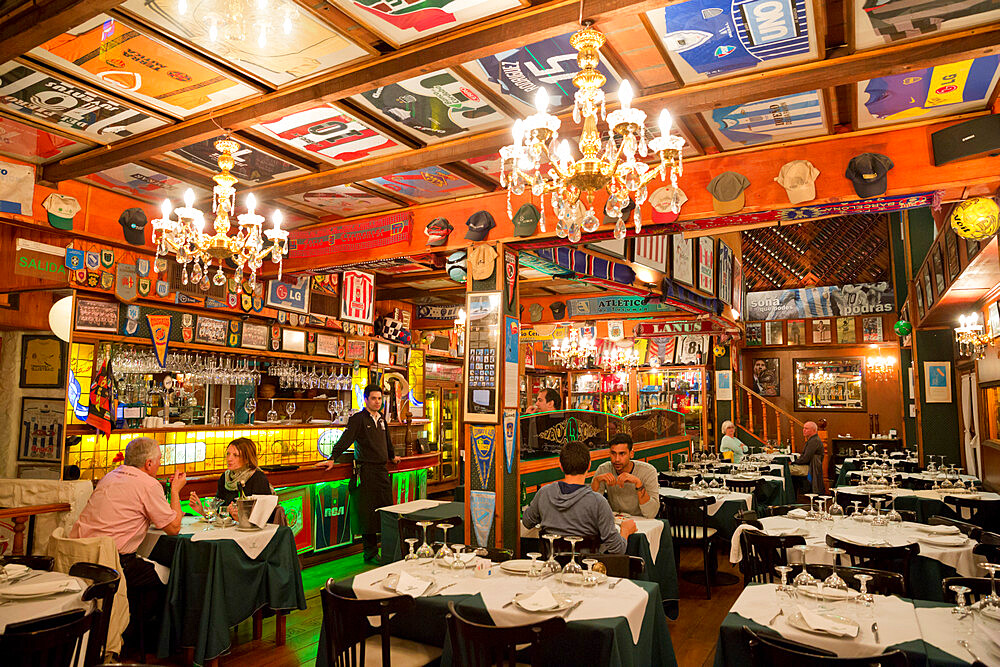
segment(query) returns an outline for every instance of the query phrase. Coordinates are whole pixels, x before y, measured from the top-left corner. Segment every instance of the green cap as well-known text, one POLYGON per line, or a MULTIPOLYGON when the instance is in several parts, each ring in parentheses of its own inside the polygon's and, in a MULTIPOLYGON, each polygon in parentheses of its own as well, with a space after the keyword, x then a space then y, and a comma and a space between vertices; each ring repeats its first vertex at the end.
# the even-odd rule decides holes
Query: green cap
POLYGON ((520 237, 527 237, 533 235, 536 230, 540 215, 539 210, 532 203, 524 203, 518 210, 513 218, 514 235, 520 237))

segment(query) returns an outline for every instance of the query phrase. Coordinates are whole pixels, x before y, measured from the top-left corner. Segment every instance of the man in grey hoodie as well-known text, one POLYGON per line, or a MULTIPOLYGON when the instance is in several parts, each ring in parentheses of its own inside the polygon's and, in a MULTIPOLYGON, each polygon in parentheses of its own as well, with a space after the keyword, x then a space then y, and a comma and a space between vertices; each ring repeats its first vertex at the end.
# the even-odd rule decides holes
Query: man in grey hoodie
POLYGON ((565 536, 596 537, 601 541, 600 551, 607 553, 625 553, 627 537, 636 531, 635 522, 630 519, 624 520, 619 531, 615 529, 614 515, 607 500, 601 495, 594 492, 586 482, 585 478, 590 466, 590 451, 584 443, 570 442, 563 446, 560 452, 560 466, 564 474, 563 480, 545 485, 536 494, 522 516, 522 524, 529 529, 542 525, 541 533, 550 532, 565 536))

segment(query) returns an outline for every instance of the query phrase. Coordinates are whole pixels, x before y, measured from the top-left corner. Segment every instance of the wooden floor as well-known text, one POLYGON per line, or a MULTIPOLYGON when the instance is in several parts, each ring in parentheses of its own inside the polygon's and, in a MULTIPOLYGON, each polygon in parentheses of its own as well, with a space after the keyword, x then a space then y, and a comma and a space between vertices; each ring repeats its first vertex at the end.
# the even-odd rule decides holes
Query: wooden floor
MULTIPOLYGON (((314 664, 322 616, 318 591, 328 578, 345 578, 371 568, 362 562, 361 553, 302 570, 308 606, 307 610, 291 613, 287 620, 287 644, 281 647, 274 646, 274 619, 265 619, 263 640, 251 641, 251 621, 246 621, 233 631, 234 642, 231 653, 219 658, 219 666, 262 667, 295 667, 314 664)), ((742 584, 713 588, 712 600, 704 600, 704 587, 687 582, 680 580, 680 613, 678 619, 669 623, 674 650, 681 667, 711 667, 720 624, 742 589, 742 584)), ((701 552, 684 549, 681 558, 681 570, 701 570, 701 552)), ((719 555, 720 571, 737 573, 728 563, 727 552, 719 555)), ((158 660, 156 664, 183 665, 179 660, 158 660)))

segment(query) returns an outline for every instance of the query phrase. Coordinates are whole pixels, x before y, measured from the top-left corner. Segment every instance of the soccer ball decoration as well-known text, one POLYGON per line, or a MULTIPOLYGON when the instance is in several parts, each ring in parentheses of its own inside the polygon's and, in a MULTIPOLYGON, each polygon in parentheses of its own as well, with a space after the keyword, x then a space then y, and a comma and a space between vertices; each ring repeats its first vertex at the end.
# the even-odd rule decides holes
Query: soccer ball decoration
POLYGON ((726 350, 724 346, 720 344, 716 344, 713 348, 713 352, 716 357, 720 357, 726 355, 726 350))
POLYGON ((909 321, 903 320, 898 320, 894 325, 894 329, 897 334, 901 337, 903 337, 910 334, 912 330, 912 325, 909 321))
POLYGON ((996 234, 1000 225, 1000 208, 992 198, 984 197, 976 197, 962 202, 955 206, 950 217, 951 226, 958 235, 964 238, 978 240, 988 238, 996 234))

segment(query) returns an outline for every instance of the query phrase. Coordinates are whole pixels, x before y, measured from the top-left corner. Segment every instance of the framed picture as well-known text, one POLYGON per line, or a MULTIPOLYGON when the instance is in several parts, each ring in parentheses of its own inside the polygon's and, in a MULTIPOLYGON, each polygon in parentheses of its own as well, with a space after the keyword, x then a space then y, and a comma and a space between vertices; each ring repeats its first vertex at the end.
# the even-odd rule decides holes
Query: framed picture
POLYGON ((762 396, 769 397, 780 396, 780 389, 779 358, 757 358, 753 360, 751 367, 752 379, 752 389, 762 396))
POLYGON ((742 265, 734 259, 733 266, 733 285, 732 308, 739 313, 744 313, 744 303, 745 293, 744 278, 742 270, 742 265))
POLYGON ((269 328, 265 325, 255 324, 248 322, 244 322, 242 329, 240 347, 251 349, 266 350, 268 346, 269 328))
POLYGON ((856 343, 856 329, 854 317, 841 317, 836 319, 837 333, 837 344, 856 343))
POLYGON ((830 127, 823 90, 811 90, 759 101, 722 106, 711 111, 702 112, 702 116, 719 146, 724 150, 730 150, 776 142, 824 135, 829 133, 830 127))
POLYGON ((676 341, 675 363, 679 365, 698 364, 705 364, 707 359, 708 347, 710 337, 706 335, 697 334, 676 337, 676 341))
POLYGON ((1000 302, 994 302, 988 306, 988 320, 991 331, 990 336, 993 338, 1000 336, 1000 302))
POLYGON ((64 400, 60 398, 37 398, 21 397, 21 416, 19 424, 18 461, 32 461, 61 462, 64 437, 64 400))
POLYGON ((946 361, 924 361, 924 401, 930 403, 952 403, 951 374, 951 363, 946 361))
POLYGON ((229 320, 198 316, 194 337, 195 343, 201 343, 223 347, 227 345, 229 320))
POLYGON ((419 169, 401 172, 382 177, 371 178, 371 182, 407 198, 421 203, 461 196, 482 192, 482 188, 459 176, 439 166, 430 166, 419 169))
POLYGON ((915 290, 917 305, 918 321, 923 318, 925 310, 923 291, 919 278, 914 281, 915 285, 915 290))
POLYGON ((697 239, 698 254, 698 289, 715 297, 715 241, 713 237, 707 236, 702 236, 697 239))
POLYGON ((932 255, 936 292, 939 299, 943 296, 946 286, 941 244, 939 244, 934 247, 932 255))
POLYGON ((726 304, 732 306, 733 302, 733 264, 734 258, 732 250, 720 239, 718 242, 718 266, 717 297, 726 304))
POLYGON ((19 387, 24 388, 59 388, 64 385, 66 374, 67 352, 67 344, 54 336, 34 335, 26 335, 21 338, 20 378, 19 387))
POLYGON ((732 371, 728 370, 720 370, 716 372, 716 400, 732 400, 732 371))
POLYGON ((761 346, 763 338, 762 333, 763 323, 759 322, 750 322, 752 323, 747 323, 746 328, 747 346, 761 346))
POLYGON ((921 274, 925 295, 926 307, 929 310, 935 301, 935 298, 932 289, 932 283, 929 266, 925 266, 921 274))
POLYGON ((853 47, 858 50, 870 49, 943 34, 993 22, 1000 20, 1000 9, 992 2, 979 2, 966 5, 959 11, 950 2, 933 2, 916 5, 899 6, 891 2, 867 2, 863 0, 853 0, 847 4, 853 47))
POLYGON ((133 163, 128 163, 84 176, 80 180, 100 188, 153 203, 167 198, 181 202, 184 192, 190 187, 195 193, 196 199, 205 199, 211 196, 211 192, 202 188, 189 186, 179 179, 133 163))
POLYGON ((979 240, 966 238, 965 240, 966 244, 967 262, 971 262, 974 257, 978 254, 981 248, 979 240))
POLYGON ((660 272, 666 272, 671 239, 670 235, 642 235, 634 238, 633 262, 660 272))
POLYGON ((0 135, 4 140, 0 147, 0 154, 5 155, 34 164, 43 164, 74 155, 90 148, 90 144, 75 140, 58 133, 9 119, 5 117, 0 117, 0 135))
POLYGON ((501 353, 500 346, 501 292, 471 293, 466 296, 467 323, 466 328, 465 363, 466 394, 465 407, 465 418, 467 422, 484 423, 496 423, 499 412, 499 369, 501 353))
POLYGON ((814 319, 812 322, 812 343, 830 343, 832 339, 832 328, 830 319, 814 319))
POLYGON ((787 323, 787 345, 806 345, 805 324, 805 320, 789 320, 787 323))
POLYGON ((440 0, 432 5, 388 4, 374 3, 369 0, 332 0, 331 2, 359 23, 382 37, 395 48, 442 32, 456 30, 459 26, 523 6, 516 0, 500 0, 496 2, 477 0, 462 2, 455 0, 440 0))
POLYGON ((765 323, 765 345, 782 345, 784 341, 784 323, 781 321, 770 321, 765 323))
POLYGON ((883 324, 881 316, 871 316, 862 318, 862 337, 864 342, 882 342, 883 338, 883 324))
POLYGON ((117 334, 119 325, 119 303, 111 301, 100 301, 78 298, 76 302, 75 329, 79 331, 93 331, 117 334))
MULTIPOLYGON (((235 153, 235 165, 230 172, 242 182, 248 184, 261 184, 280 178, 288 178, 308 173, 306 169, 291 163, 270 152, 251 144, 245 139, 240 138, 237 142, 239 147, 235 153)), ((216 138, 212 137, 174 150, 168 153, 169 157, 194 165, 212 173, 218 170, 217 161, 221 153, 215 149, 216 138)))
POLYGON ((672 274, 672 278, 678 282, 693 287, 695 286, 695 265, 693 253, 693 239, 685 239, 681 233, 675 233, 672 238, 672 260, 671 264, 672 274))
POLYGON ((626 259, 627 243, 627 239, 610 239, 602 241, 584 244, 585 247, 619 259, 626 259))
POLYGON ((265 305, 272 308, 307 315, 309 311, 311 296, 311 287, 312 281, 311 276, 303 275, 291 279, 296 282, 290 282, 275 280, 268 280, 266 284, 266 290, 265 305))
POLYGON ((949 282, 953 282, 958 276, 961 270, 957 241, 957 235, 949 226, 945 231, 945 242, 947 257, 949 282))
POLYGON ((375 275, 355 270, 343 271, 341 279, 341 302, 340 306, 341 320, 373 325, 374 319, 375 275))

